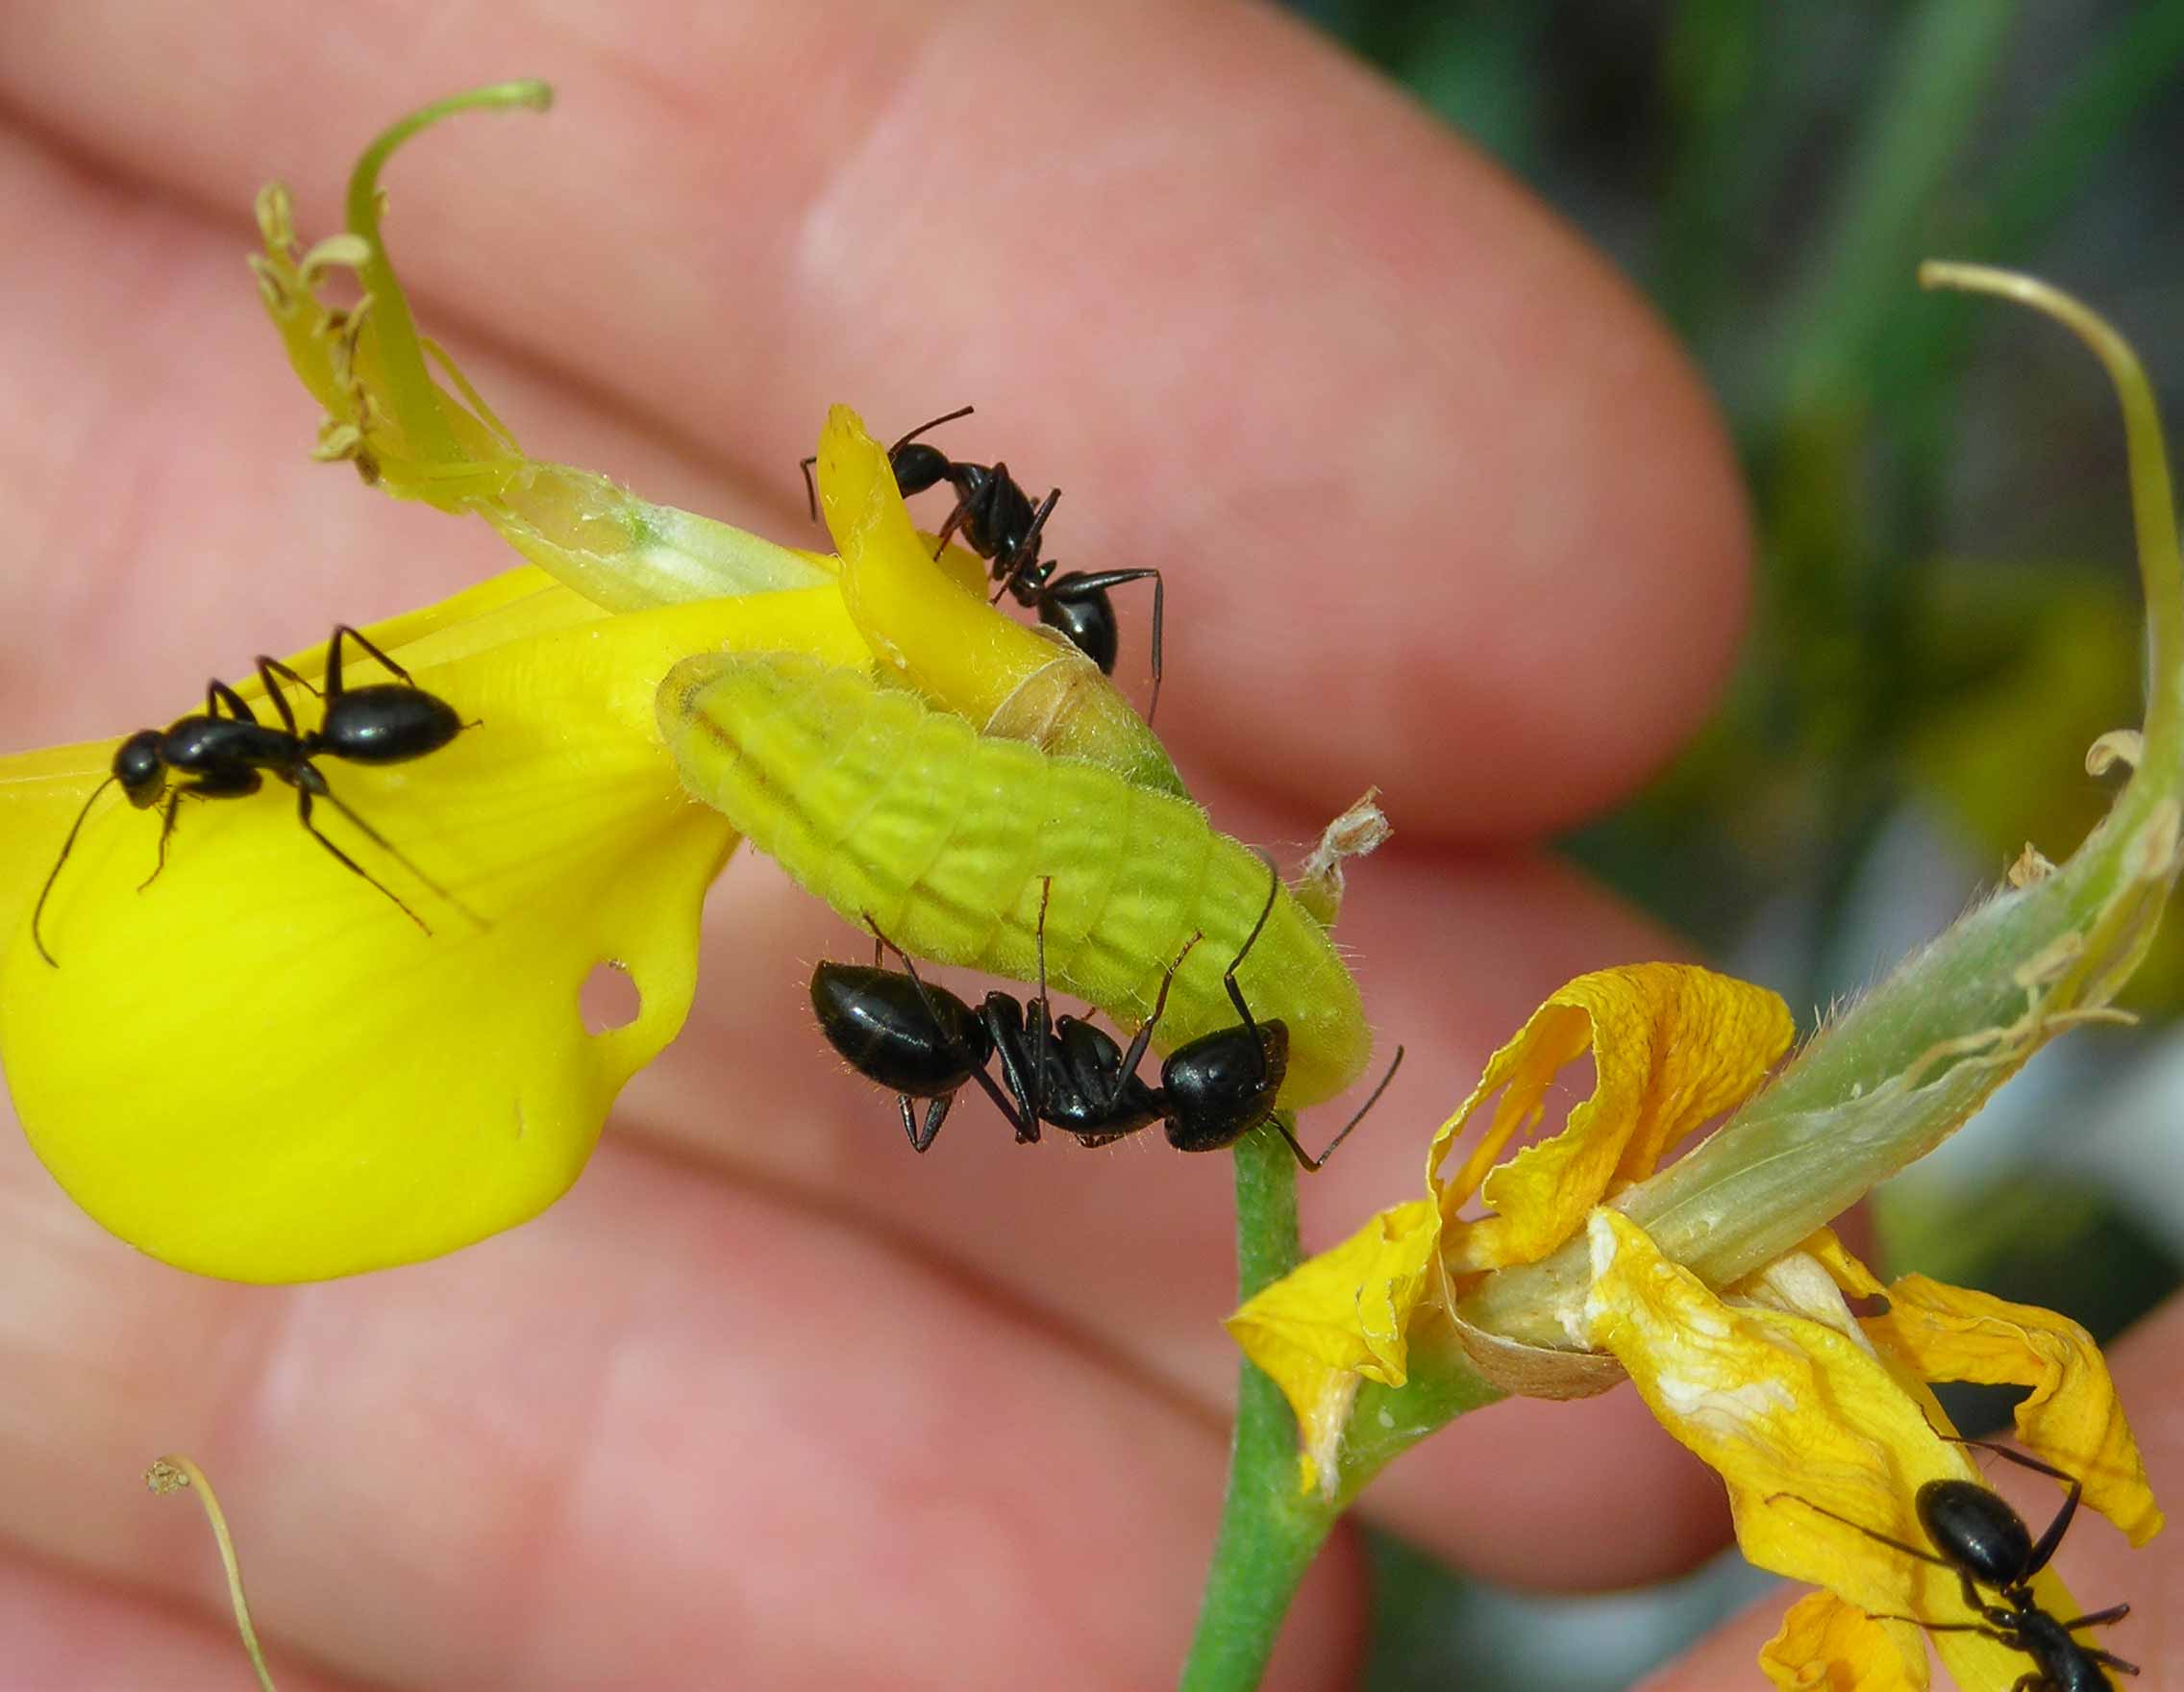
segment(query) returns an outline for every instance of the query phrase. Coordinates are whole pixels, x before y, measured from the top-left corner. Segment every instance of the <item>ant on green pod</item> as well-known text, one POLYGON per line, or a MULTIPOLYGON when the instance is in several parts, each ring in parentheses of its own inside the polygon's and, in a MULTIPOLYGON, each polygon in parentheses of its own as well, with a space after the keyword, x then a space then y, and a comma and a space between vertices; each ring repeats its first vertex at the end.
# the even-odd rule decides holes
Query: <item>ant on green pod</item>
POLYGON ((1279 879, 1270 858, 1267 904, 1223 978, 1239 1022, 1186 1042, 1163 1060, 1157 1087, 1135 1073, 1163 1013, 1176 972, 1202 936, 1192 935, 1166 971, 1152 1013, 1125 1048, 1088 1019, 1051 1013, 1046 986, 1044 930, 1051 877, 1043 884, 1038 927, 1039 988, 1028 1003, 1001 990, 989 991, 978 1008, 919 976, 912 961, 866 917, 877 943, 873 966, 821 961, 809 986, 821 1031, 834 1050, 859 1073, 896 1091, 904 1128, 915 1151, 929 1150, 962 1085, 976 1081, 1011 1124, 1021 1144, 1036 1141, 1043 1122, 1091 1146, 1106 1144, 1159 1121, 1177 1150, 1202 1153, 1228 1147, 1260 1123, 1272 1122, 1304 1170, 1316 1173, 1377 1101, 1403 1059, 1402 1047, 1369 1098, 1317 1157, 1307 1154, 1273 1109, 1288 1066, 1288 1029, 1280 1019, 1254 1019, 1235 977, 1272 911, 1279 879), (880 966, 879 948, 893 949, 905 966, 900 972, 880 966), (930 1100, 921 1127, 913 1112, 912 1099, 930 1100), (1003 1080, 998 1085, 987 1069, 998 1057, 1003 1080))

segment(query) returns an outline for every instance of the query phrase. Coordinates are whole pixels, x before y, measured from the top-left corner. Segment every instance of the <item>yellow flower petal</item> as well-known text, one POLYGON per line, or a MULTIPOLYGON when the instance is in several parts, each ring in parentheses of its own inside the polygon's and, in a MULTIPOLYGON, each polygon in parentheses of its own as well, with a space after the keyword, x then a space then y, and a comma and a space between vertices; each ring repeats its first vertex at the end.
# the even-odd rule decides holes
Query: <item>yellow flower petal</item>
POLYGON ((1803 1244, 1847 1293, 1889 1300, 1888 1313, 1863 1320, 1863 1329, 1884 1354, 1921 1381, 1958 1381, 2031 1387, 2015 1411, 2019 1435, 2033 1451, 2085 1483, 2085 1501, 2114 1521, 2139 1546, 2160 1530, 2164 1519, 2150 1493, 2143 1464, 2106 1366, 2090 1335, 2074 1322, 2043 1308, 2019 1305, 1914 1275, 1885 1286, 1825 1229, 1803 1244))
POLYGON ((1928 1661, 1923 1634, 1914 1625, 1896 1621, 1877 1621, 1825 1591, 1807 1594, 1787 1611, 1780 1630, 1762 1649, 1759 1661, 1771 1683, 1784 1692, 1923 1692, 1929 1683, 1928 1661))
MULTIPOLYGON (((25 921, 70 824, 93 786, 108 775, 115 741, 102 740, 0 756, 0 936, 11 933, 25 921)), ((389 651, 398 646, 419 664, 442 662, 487 646, 596 618, 606 613, 525 566, 506 572, 438 604, 375 625, 374 635, 389 651)), ((316 678, 322 665, 322 648, 290 660, 304 675, 316 678)), ((238 672, 232 679, 246 699, 262 697, 256 680, 238 672)))
MULTIPOLYGON (((379 769, 321 760, 332 790, 488 925, 471 922, 321 803, 320 826, 432 927, 429 936, 303 834, 287 790, 185 807, 164 874, 139 895, 155 858, 158 823, 107 794, 91 813, 52 892, 41 930, 61 967, 42 961, 21 918, 0 961, 0 1059, 32 1145, 64 1188, 99 1222, 156 1257, 208 1274, 261 1282, 323 1278, 434 1256, 522 1221, 551 1203, 582 1170, 616 1090, 681 1027, 693 984, 698 905, 734 837, 718 815, 686 800, 653 721, 658 680, 685 653, 724 644, 802 645, 841 661, 862 651, 831 589, 707 603, 602 620, 503 578, 503 625, 575 615, 575 625, 435 663, 430 649, 465 645, 469 630, 445 625, 399 654, 424 686, 481 723, 428 758, 379 769), (641 996, 633 1021, 593 1035, 579 1019, 579 989, 603 961, 625 969, 641 996)), ((0 761, 0 839, 29 833, 36 846, 7 855, 5 908, 25 912, 66 831, 50 781, 11 782, 22 760, 0 761)))
POLYGON ((974 583, 969 588, 936 562, 916 530, 881 446, 867 434, 854 410, 831 407, 817 456, 817 483, 823 513, 842 559, 840 592, 877 659, 930 700, 967 719, 983 733, 1031 740, 1043 749, 1105 764, 1136 783, 1179 795, 1183 791, 1163 748, 1097 668, 1072 647, 993 610, 974 583))
POLYGON ((1431 1200, 1418 1200, 1379 1213, 1345 1243, 1311 1258, 1246 1303, 1226 1324, 1246 1356, 1280 1386, 1299 1421, 1305 1458, 1306 1485, 1328 1467, 1360 1378, 1401 1387, 1407 1378, 1406 1325, 1424 1291, 1440 1225, 1431 1200))
MULTIPOLYGON (((1930 1549, 1915 1512, 1915 1492, 1929 1480, 1980 1478, 1963 1453, 1937 1435, 1922 1406, 1866 1344, 1825 1324, 1783 1312, 1727 1305, 1687 1271, 1664 1258, 1641 1228, 1604 1207, 1589 1218, 1594 1284, 1586 1308, 1593 1343, 1614 1352, 1665 1429, 1724 1477, 1744 1555, 1756 1565, 1831 1590, 1870 1615, 1908 1615, 1945 1624, 1969 1620, 1955 1574, 1873 1538, 1877 1533, 1913 1548, 1930 1549)), ((2025 1657, 1973 1633, 1940 1633, 1934 1639, 1962 1688, 2006 1692, 2025 1667, 2025 1657)), ((2068 1613, 2069 1594, 2046 1572, 2034 1589, 2054 1613, 2068 1613)))
POLYGON ((1879 1347, 1909 1363, 1923 1379, 2027 1386, 2032 1389, 2014 1411, 2019 1435, 2031 1450, 2084 1483, 2084 1501, 2116 1523, 2135 1546, 2145 1543, 2164 1523, 2108 1370, 2090 1335, 2077 1324, 2049 1311, 1911 1275, 1888 1285, 1889 1312, 1867 1320, 1864 1328, 1879 1347))
POLYGON ((1568 1240, 1590 1208, 1617 1189, 1650 1173, 1662 1156, 1704 1121, 1750 1097, 1791 1042, 1795 1028, 1785 1005, 1767 990, 1689 965, 1654 964, 1606 970, 1579 978, 1558 991, 1493 1058, 1472 1095, 1435 1135, 1427 1169, 1447 1224, 1443 1257, 1450 1271, 1461 1273, 1538 1260, 1568 1240), (1597 1081, 1592 1095, 1571 1112, 1563 1132, 1498 1162, 1511 1137, 1540 1121, 1548 1090, 1562 1067, 1591 1050, 1597 1081), (1437 1173, 1452 1145, 1482 1103, 1498 1090, 1502 1093, 1489 1127, 1456 1177, 1443 1183, 1437 1173), (1477 1190, 1497 1216, 1463 1223, 1455 1212, 1477 1190))
POLYGON ((1822 1263, 1843 1291, 1854 1297, 1885 1296, 1886 1288, 1865 1264, 1847 1249, 1831 1228, 1822 1228, 1800 1244, 1799 1250, 1822 1263))

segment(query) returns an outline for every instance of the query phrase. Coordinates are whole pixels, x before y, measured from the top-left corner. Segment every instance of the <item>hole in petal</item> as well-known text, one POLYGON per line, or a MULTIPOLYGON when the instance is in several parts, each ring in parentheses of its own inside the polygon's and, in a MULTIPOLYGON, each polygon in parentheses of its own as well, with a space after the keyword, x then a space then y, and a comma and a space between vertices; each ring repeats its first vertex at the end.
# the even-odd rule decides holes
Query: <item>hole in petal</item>
POLYGON ((641 1008, 641 994, 622 965, 608 959, 593 966, 579 992, 579 1011, 585 1033, 596 1035, 625 1027, 635 1021, 641 1008))

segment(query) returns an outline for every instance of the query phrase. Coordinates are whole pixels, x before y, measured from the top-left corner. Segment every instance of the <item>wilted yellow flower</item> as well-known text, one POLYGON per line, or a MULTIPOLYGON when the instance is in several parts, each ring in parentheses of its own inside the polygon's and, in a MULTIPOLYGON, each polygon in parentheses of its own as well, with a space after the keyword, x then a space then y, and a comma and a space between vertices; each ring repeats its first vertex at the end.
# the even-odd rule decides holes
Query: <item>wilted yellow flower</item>
MULTIPOLYGON (((1824 1586, 1835 1596, 1802 1603, 1769 1652, 1769 1670, 1782 1686, 1923 1687, 1926 1658, 1917 1627, 1874 1616, 1966 1621, 1959 1579, 1844 1525, 1847 1520, 1914 1547, 1926 1544, 1913 1503, 1924 1480, 1978 1478, 1924 1382, 1961 1379, 2029 1385, 2018 1430, 2031 1449, 2085 1483, 2085 1499, 2141 1541, 2162 1523, 2104 1365, 2084 1331, 2055 1315, 1911 1276, 1884 1287, 1825 1231, 1723 1296, 1661 1255, 1643 1229, 1603 1201, 1643 1178, 1693 1129, 1754 1092, 1790 1041, 1788 1013, 1773 995, 1700 969, 1660 964, 1586 976, 1559 990, 1489 1062, 1477 1089, 1435 1137, 1428 1157, 1429 1197, 1394 1207, 1247 1303, 1228 1322, 1243 1350, 1281 1386, 1300 1421, 1304 1482, 1331 1486, 1347 1419, 1361 1382, 1404 1383, 1412 1324, 1436 1307, 1452 1308, 1462 1280, 1503 1262, 1537 1260, 1581 1227, 1590 1231, 1591 1289, 1571 1343, 1613 1355, 1670 1431, 1725 1477, 1745 1555, 1758 1565, 1824 1586), (1542 1101, 1565 1066, 1590 1054, 1597 1082, 1557 1136, 1495 1161, 1542 1113, 1542 1101), (1484 1136, 1454 1180, 1438 1180, 1452 1138, 1499 1092, 1484 1136), (1844 1295, 1888 1297, 1887 1314, 1857 1320, 1844 1295), (1477 1189, 1499 1214, 1467 1222, 1454 1207, 1477 1189)), ((1976 1633, 1940 1633, 1943 1655, 1966 1688, 2010 1688, 2026 1657, 1976 1633)), ((2056 1613, 2071 1613, 2059 1580, 2044 1572, 2034 1591, 2056 1613)))
POLYGON ((1650 964, 1597 972, 1563 986, 1491 1060, 1470 1097, 1434 1136, 1427 1157, 1427 1198, 1384 1210, 1344 1245, 1312 1259, 1247 1303, 1228 1323, 1248 1356, 1281 1385, 1305 1431, 1306 1481, 1330 1476, 1332 1447, 1360 1379, 1400 1386, 1406 1377, 1406 1328, 1430 1292, 1448 1304, 1447 1278, 1545 1256, 1576 1232, 1589 1208, 1649 1173, 1698 1126, 1750 1095, 1789 1044, 1794 1031, 1786 1007, 1772 993, 1692 965, 1650 964), (1540 1122, 1547 1093, 1565 1066, 1590 1054, 1595 1090, 1571 1110, 1561 1132, 1496 1163, 1512 1138, 1540 1122), (1455 1137, 1496 1093, 1501 1096, 1479 1143, 1454 1178, 1440 1175, 1455 1137), (1480 1188, 1497 1215, 1467 1221, 1457 1211, 1480 1188))
MULTIPOLYGON (((1795 1278, 1799 1295, 1785 1300, 1773 1273, 1737 1296, 1722 1297, 1662 1256, 1635 1223, 1603 1207, 1589 1221, 1595 1285, 1587 1309, 1593 1342, 1615 1354, 1666 1429, 1724 1477, 1743 1555, 1755 1565, 1827 1588, 1839 1604, 1803 1600, 1763 1659, 1780 1686, 1829 1684, 1814 1673, 1850 1651, 1865 1686, 1925 1685, 1925 1656, 1916 1630, 1897 1621, 1861 1629, 1870 1616, 1909 1617, 1952 1630, 1970 1621, 1958 1574, 1874 1539, 1930 1547, 1914 1506, 1919 1486, 1936 1480, 1982 1480, 1924 1383, 1951 1380, 2039 1381, 2018 1415, 2018 1431, 2036 1454, 2084 1483, 2084 1503, 2109 1516, 2139 1545, 2163 1525, 2104 1364, 2085 1332, 2059 1317, 1912 1276, 1883 1287, 1827 1233, 1816 1238, 1810 1257, 1829 1275, 1795 1278), (1887 1295, 1889 1314, 1856 1319, 1838 1289, 1887 1295)), ((2026 1670, 2026 1656, 1976 1631, 1938 1630, 1931 1637, 1964 1692, 2008 1692, 2026 1670)), ((2032 1582, 2037 1603, 2059 1617, 2078 1613, 2051 1568, 2032 1582)))

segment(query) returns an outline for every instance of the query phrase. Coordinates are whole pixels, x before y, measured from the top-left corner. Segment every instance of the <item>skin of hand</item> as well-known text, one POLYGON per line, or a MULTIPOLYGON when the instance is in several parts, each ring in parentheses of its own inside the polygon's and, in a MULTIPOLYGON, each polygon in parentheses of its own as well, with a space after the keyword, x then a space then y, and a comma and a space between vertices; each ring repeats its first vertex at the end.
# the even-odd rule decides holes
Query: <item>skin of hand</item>
MULTIPOLYGON (((532 450, 788 539, 807 540, 797 467, 831 399, 855 401, 883 437, 971 400, 947 447, 1065 491, 1049 541, 1070 567, 1160 566, 1170 588, 1162 734, 1220 828, 1293 851, 1372 783, 1400 832, 1353 879, 1341 929, 1385 1042, 1410 1057, 1375 1116, 1303 1197, 1313 1248, 1419 1183, 1424 1143, 1496 1045, 1570 976, 1674 946, 1535 844, 1635 787, 1703 714, 1732 656, 1747 599, 1745 510, 1724 434, 1691 370, 1627 287, 1544 209, 1389 87, 1277 12, 1225 2, 1089 8, 465 5, 193 9, 23 0, 1 60, 1 499, 12 547, 0 593, 0 688, 10 747, 122 733, 185 710, 207 676, 445 593, 510 560, 483 528, 377 498, 305 457, 313 426, 243 269, 255 188, 290 181, 308 238, 336 228, 342 173, 363 140, 423 99, 513 73, 556 83, 555 114, 461 117, 398 158, 386 235, 422 314, 532 450)), ((816 958, 861 956, 860 938, 746 855, 714 892, 699 1003, 683 1039, 633 1086, 585 1178, 542 1220, 445 1260, 337 1283, 272 1291, 195 1280, 138 1257, 75 1211, 12 1132, 0 1135, 0 1628, 22 1685, 235 1684, 237 1657, 194 1510, 146 1499, 135 1477, 162 1449, 191 1452, 221 1488, 283 1686, 658 1683, 1140 1687, 1171 1680, 1188 1640, 1220 1497, 1233 1371, 1229 1164, 1157 1144, 1020 1149, 973 1099, 918 1160, 882 1095, 826 1053, 803 992, 816 958)), ((1725 1533, 1719 1490, 1622 1392, 1579 1406, 1496 1406, 1406 1456, 1360 1507, 1435 1554, 1503 1580, 1566 1589, 1638 1582, 1688 1567, 1725 1533)), ((1366 1589, 1354 1539, 1338 1532, 1292 1614, 1270 1685, 1349 1684, 1358 1666, 1366 1589)), ((1122 681, 1141 693, 1149 603, 1124 590, 1122 681)))

